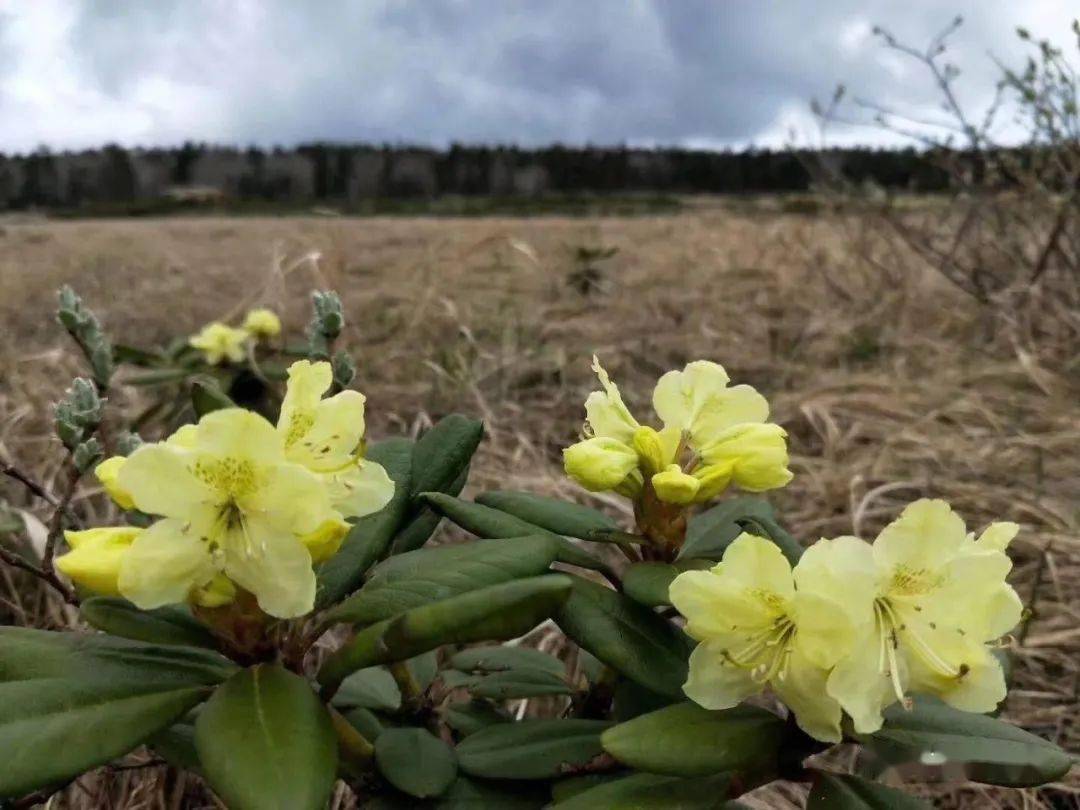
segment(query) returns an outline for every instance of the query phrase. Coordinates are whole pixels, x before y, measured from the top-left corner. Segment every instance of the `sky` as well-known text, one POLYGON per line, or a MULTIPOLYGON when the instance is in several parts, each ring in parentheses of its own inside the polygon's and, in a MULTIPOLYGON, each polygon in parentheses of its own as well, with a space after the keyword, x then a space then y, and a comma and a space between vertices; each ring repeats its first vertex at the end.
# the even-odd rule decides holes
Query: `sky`
MULTIPOLYGON (((1066 45, 1076 0, 584 0, 0 0, 0 152, 88 148, 112 142, 128 146, 172 146, 188 140, 240 145, 287 146, 314 140, 414 143, 437 146, 464 143, 669 145, 708 148, 820 143, 808 101, 828 98, 840 81, 855 95, 905 109, 922 118, 940 114, 932 84, 919 66, 882 46, 871 32, 877 24, 922 47, 958 13, 966 22, 952 39, 948 57, 964 69, 955 86, 964 104, 977 111, 989 102, 999 72, 994 60, 1017 65, 1025 54, 1014 33, 1017 25, 1066 45)), ((829 143, 896 144, 900 139, 871 127, 838 126, 828 132, 829 143)))

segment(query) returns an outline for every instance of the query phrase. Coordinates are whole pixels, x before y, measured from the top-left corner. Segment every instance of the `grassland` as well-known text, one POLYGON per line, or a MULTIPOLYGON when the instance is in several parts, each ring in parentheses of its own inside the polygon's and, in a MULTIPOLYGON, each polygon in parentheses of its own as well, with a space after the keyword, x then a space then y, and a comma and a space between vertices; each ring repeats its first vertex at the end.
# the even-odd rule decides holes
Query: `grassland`
MULTIPOLYGON (((714 205, 689 207, 677 214, 613 218, 476 219, 200 218, 51 222, 26 219, 3 223, 0 233, 0 457, 19 459, 48 482, 57 474, 48 410, 78 367, 51 316, 56 286, 66 281, 76 286, 119 342, 161 342, 256 302, 278 307, 295 332, 307 319, 306 292, 329 286, 341 292, 349 319, 347 339, 359 363, 358 385, 367 395, 371 436, 414 433, 445 412, 461 410, 484 417, 489 435, 475 466, 472 488, 513 487, 594 500, 561 476, 560 449, 577 436, 591 379, 589 357, 598 353, 636 411, 646 413, 653 380, 663 371, 703 356, 723 363, 733 378, 764 391, 790 436, 795 482, 773 497, 791 530, 805 540, 853 533, 870 536, 917 496, 947 497, 975 528, 997 518, 1021 522, 1012 580, 1033 613, 1014 644, 1015 684, 1003 716, 1072 750, 1080 749, 1077 714, 1080 685, 1080 386, 1062 357, 1077 357, 1078 347, 1034 343, 925 268, 905 259, 854 220, 714 205), (585 295, 572 284, 577 247, 618 247, 617 255, 599 264, 595 288, 585 295)), ((1080 799, 1080 780, 1068 784, 1012 793, 974 785, 927 789, 943 807, 1074 807, 1080 799)), ((176 787, 154 769, 93 781, 103 806, 162 807, 176 787)), ((0 575, 0 596, 14 616, 46 626, 68 621, 59 607, 8 573, 0 575)), ((92 519, 107 517, 101 495, 88 487, 75 504, 92 519)), ((121 386, 114 404, 130 413, 143 394, 121 386)), ((773 789, 758 805, 783 808, 794 793, 773 789)), ((0 481, 0 494, 25 507, 24 493, 0 481)), ((625 507, 613 500, 599 500, 615 514, 625 507)))

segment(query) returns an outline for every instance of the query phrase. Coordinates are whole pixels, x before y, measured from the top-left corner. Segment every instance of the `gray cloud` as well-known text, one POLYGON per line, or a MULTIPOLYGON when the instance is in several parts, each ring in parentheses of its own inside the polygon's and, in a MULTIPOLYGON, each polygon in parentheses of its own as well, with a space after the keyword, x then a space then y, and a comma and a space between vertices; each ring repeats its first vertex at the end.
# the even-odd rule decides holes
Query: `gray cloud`
MULTIPOLYGON (((923 43, 955 13, 965 13, 968 23, 956 38, 956 61, 968 67, 959 89, 972 104, 986 103, 997 76, 989 52, 1010 61, 1019 55, 1012 29, 1023 23, 1039 34, 1065 35, 1069 15, 1065 0, 959 0, 946 9, 938 0, 852 0, 761 2, 746 0, 545 0, 416 0, 412 2, 360 0, 160 0, 142 4, 113 0, 36 0, 0 16, 0 114, 8 124, 0 135, 0 148, 75 147, 116 140, 126 144, 176 143, 186 138, 236 143, 285 144, 314 139, 422 142, 441 145, 454 141, 728 144, 782 143, 790 126, 810 134, 807 102, 844 80, 874 99, 932 113, 935 100, 929 83, 868 36, 871 24, 883 23, 914 43, 923 43)), ((883 136, 868 130, 837 133, 846 140, 881 141, 883 136)))

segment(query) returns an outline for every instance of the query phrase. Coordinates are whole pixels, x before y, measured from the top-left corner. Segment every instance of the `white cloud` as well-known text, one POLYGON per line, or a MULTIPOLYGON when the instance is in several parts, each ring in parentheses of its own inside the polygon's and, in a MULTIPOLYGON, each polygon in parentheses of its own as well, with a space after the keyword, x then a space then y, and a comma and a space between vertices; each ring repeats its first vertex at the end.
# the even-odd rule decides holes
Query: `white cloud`
MULTIPOLYGON (((933 88, 912 64, 883 49, 870 32, 875 22, 894 27, 901 38, 922 44, 949 19, 938 0, 829 0, 792 0, 784 4, 651 0, 545 0, 416 0, 319 0, 158 0, 138 4, 122 0, 0 0, 0 149, 77 148, 110 142, 167 146, 188 138, 230 143, 288 144, 315 139, 423 142, 441 145, 451 141, 683 143, 689 145, 786 144, 790 129, 811 140, 815 129, 806 107, 811 96, 827 97, 841 80, 856 93, 924 115, 938 104, 933 88)), ((1013 30, 1017 24, 1058 39, 1067 33, 1068 13, 1061 0, 956 0, 969 21, 954 39, 956 60, 966 68, 957 90, 975 108, 988 101, 997 74, 989 53, 1015 63, 1021 54, 1013 30)), ((839 140, 888 143, 896 140, 868 128, 836 129, 839 140)))

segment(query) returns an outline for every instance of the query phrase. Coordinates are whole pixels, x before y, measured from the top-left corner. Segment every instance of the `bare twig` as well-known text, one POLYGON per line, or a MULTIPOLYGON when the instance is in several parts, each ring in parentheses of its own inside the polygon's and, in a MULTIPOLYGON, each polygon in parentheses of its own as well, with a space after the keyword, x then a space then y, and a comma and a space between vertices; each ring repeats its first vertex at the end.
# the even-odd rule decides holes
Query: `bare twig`
POLYGON ((14 552, 0 545, 0 560, 12 567, 23 571, 41 580, 60 593, 66 602, 73 605, 78 605, 78 599, 68 586, 51 570, 47 571, 30 563, 14 552))

